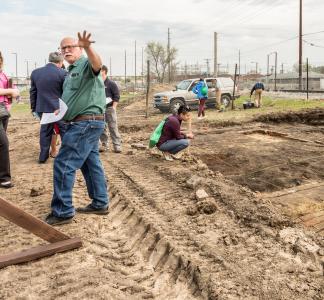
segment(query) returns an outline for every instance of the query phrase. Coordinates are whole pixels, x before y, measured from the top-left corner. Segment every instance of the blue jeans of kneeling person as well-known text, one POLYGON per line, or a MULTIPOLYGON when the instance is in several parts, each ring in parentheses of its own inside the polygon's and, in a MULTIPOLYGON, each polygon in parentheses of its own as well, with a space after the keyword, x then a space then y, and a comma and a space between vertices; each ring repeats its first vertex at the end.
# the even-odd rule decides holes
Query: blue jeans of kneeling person
POLYGON ((169 140, 160 145, 159 150, 163 151, 164 152, 168 152, 172 154, 175 154, 188 147, 189 146, 189 142, 188 139, 181 139, 179 140, 169 140))
POLYGON ((97 209, 106 208, 109 202, 107 190, 107 184, 103 167, 100 160, 98 144, 100 136, 104 129, 105 125, 104 121, 91 120, 89 121, 72 122, 67 126, 60 150, 54 162, 54 192, 51 205, 53 215, 57 217, 61 217, 65 218, 74 216, 75 212, 72 201, 72 190, 74 185, 76 170, 80 169, 84 177, 86 184, 89 196, 92 201, 92 206, 97 209))

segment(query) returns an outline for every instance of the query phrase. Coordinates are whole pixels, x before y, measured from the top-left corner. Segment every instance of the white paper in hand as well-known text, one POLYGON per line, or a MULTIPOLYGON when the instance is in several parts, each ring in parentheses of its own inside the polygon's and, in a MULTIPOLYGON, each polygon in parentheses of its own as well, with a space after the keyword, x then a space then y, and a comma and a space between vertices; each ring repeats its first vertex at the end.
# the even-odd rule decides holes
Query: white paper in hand
POLYGON ((112 102, 112 98, 108 97, 106 99, 106 105, 112 102))
POLYGON ((42 125, 51 123, 56 122, 62 119, 66 112, 68 108, 66 104, 64 103, 62 99, 59 98, 59 112, 56 116, 54 113, 43 113, 42 116, 40 123, 42 125))

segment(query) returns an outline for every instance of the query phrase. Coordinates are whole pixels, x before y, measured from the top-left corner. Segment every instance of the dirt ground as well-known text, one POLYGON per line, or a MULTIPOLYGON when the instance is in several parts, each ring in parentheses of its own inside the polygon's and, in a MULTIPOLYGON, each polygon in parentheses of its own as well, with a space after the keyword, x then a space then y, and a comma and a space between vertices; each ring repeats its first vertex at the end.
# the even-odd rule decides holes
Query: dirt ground
MULTIPOLYGON (((324 111, 312 110, 291 114, 269 114, 235 126, 225 126, 194 120, 193 127, 196 137, 182 159, 171 162, 162 160, 160 153, 146 148, 148 136, 162 115, 155 115, 147 120, 143 117, 144 99, 119 110, 119 122, 123 140, 123 154, 108 152, 101 154, 110 189, 110 213, 106 216, 76 215, 72 224, 60 226, 60 230, 72 237, 80 236, 85 244, 81 249, 60 254, 25 264, 0 269, 0 299, 248 299, 323 299, 324 289, 323 271, 324 261, 324 168, 324 111)), ((41 219, 48 213, 52 192, 52 159, 44 165, 37 165, 39 125, 27 114, 12 117, 9 127, 10 150, 15 187, 7 191, 0 191, 1 196, 41 219)), ((0 218, 0 255, 38 245, 45 242, 0 218)), ((89 203, 83 176, 78 172, 73 194, 75 207, 89 203)))

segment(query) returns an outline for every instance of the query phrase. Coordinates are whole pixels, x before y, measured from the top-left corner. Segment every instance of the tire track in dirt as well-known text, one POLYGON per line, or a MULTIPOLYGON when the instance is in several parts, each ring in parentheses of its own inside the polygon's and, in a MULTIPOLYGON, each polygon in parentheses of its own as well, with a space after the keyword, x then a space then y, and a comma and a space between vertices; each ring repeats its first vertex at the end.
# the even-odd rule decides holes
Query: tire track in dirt
MULTIPOLYGON (((178 182, 180 177, 175 174, 173 179, 159 173, 166 162, 153 163, 147 161, 147 156, 142 156, 137 155, 130 165, 127 157, 113 157, 111 166, 107 168, 112 188, 132 212, 139 216, 149 229, 159 233, 161 240, 165 239, 168 246, 167 255, 174 254, 182 261, 183 266, 191 265, 194 272, 194 281, 204 298, 213 299, 220 297, 246 297, 250 299, 270 297, 272 299, 280 299, 289 295, 296 295, 296 291, 287 285, 291 281, 298 285, 302 280, 297 276, 293 276, 287 281, 281 279, 296 263, 292 254, 286 249, 282 249, 284 241, 276 241, 276 232, 263 226, 253 227, 233 218, 221 201, 214 198, 208 199, 217 203, 218 211, 212 215, 200 215, 195 218, 187 214, 188 208, 196 204, 191 192, 185 189, 178 182), (269 274, 282 274, 276 278, 269 274)), ((318 285, 309 293, 316 296, 318 285)))
MULTIPOLYGON (((149 233, 149 229, 143 223, 117 196, 112 200, 111 212, 107 217, 89 216, 77 216, 75 223, 63 226, 70 231, 81 231, 84 247, 80 250, 60 254, 34 262, 17 266, 12 266, 1 270, 0 299, 14 298, 18 297, 22 299, 32 296, 32 299, 84 299, 193 299, 201 299, 199 295, 193 296, 192 288, 182 274, 173 272, 178 263, 177 259, 165 261, 165 243, 159 243, 156 235, 149 233), (18 282, 18 288, 14 289, 9 287, 18 282)), ((15 238, 16 234, 12 232, 10 238, 15 238)))

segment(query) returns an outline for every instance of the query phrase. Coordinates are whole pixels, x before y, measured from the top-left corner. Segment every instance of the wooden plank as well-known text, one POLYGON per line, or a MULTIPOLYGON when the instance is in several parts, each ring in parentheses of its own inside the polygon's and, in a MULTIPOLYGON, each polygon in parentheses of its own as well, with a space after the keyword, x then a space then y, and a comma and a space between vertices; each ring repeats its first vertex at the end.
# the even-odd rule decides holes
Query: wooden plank
POLYGON ((81 238, 77 237, 54 243, 35 247, 21 252, 0 256, 0 269, 10 265, 28 262, 34 260, 55 254, 56 253, 62 252, 78 248, 82 246, 81 238))
POLYGON ((52 243, 61 241, 69 239, 69 237, 41 220, 24 211, 7 201, 0 197, 0 215, 8 220, 13 223, 29 231, 39 237, 47 241, 52 243))

